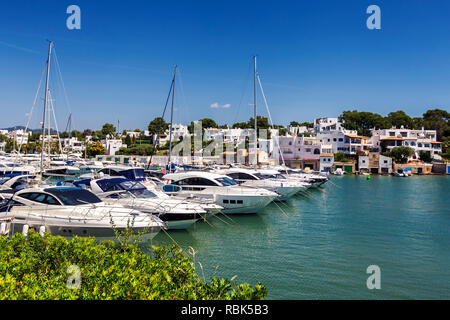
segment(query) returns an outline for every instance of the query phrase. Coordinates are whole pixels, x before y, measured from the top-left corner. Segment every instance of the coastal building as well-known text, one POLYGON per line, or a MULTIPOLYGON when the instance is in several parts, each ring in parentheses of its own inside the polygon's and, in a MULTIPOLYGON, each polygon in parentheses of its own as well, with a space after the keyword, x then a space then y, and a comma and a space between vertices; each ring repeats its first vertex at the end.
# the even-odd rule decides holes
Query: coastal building
POLYGON ((334 162, 334 154, 332 153, 321 153, 320 156, 320 166, 319 168, 320 172, 330 173, 332 170, 334 162))
POLYGON ((141 133, 140 131, 126 131, 126 136, 131 136, 129 137, 134 138, 136 139, 140 137, 141 133))
POLYGON ((333 167, 333 172, 334 172, 339 168, 346 173, 355 173, 356 171, 356 162, 352 161, 347 161, 349 162, 334 162, 333 167))
POLYGON ((291 125, 287 126, 287 130, 289 134, 294 135, 306 134, 310 134, 314 133, 314 128, 309 128, 305 126, 289 126, 291 125))
POLYGON ((125 144, 123 144, 121 139, 104 139, 106 140, 101 140, 102 145, 105 147, 105 154, 108 155, 115 155, 116 152, 121 148, 125 148, 128 146, 125 144))
POLYGON ((26 144, 28 143, 28 140, 31 133, 21 129, 17 130, 16 130, 8 132, 6 135, 10 138, 14 139, 14 140, 17 145, 26 144))
POLYGON ((70 137, 72 138, 67 138, 61 139, 61 143, 63 148, 66 150, 69 148, 69 150, 76 152, 84 152, 85 148, 85 147, 83 143, 84 142, 78 141, 77 137, 70 137))
POLYGON ((320 133, 336 131, 345 132, 346 129, 344 128, 338 118, 330 118, 326 117, 324 118, 320 118, 314 119, 314 126, 313 130, 315 134, 320 133))
POLYGON ((420 152, 427 152, 434 160, 441 160, 441 156, 438 154, 442 152, 442 143, 437 140, 437 135, 436 130, 424 130, 423 128, 419 130, 406 129, 402 127, 399 129, 395 128, 376 130, 372 130, 372 141, 373 147, 377 148, 380 152, 391 151, 394 147, 401 146, 411 147, 415 151, 411 158, 411 160, 419 159, 420 152))
POLYGON ((421 161, 411 161, 405 164, 400 164, 394 163, 393 168, 394 171, 396 171, 400 168, 404 171, 408 172, 408 171, 412 173, 412 174, 416 174, 420 175, 425 174, 423 175, 431 174, 433 165, 428 163, 424 163, 421 161))
POLYGON ((369 165, 369 157, 368 155, 366 156, 359 156, 358 159, 358 169, 360 173, 368 173, 370 172, 369 165))
MULTIPOLYGON (((188 126, 187 126, 180 124, 172 124, 171 131, 172 129, 172 141, 176 141, 180 139, 180 137, 183 137, 190 134, 189 133, 188 126)), ((170 126, 165 132, 165 133, 168 137, 170 134, 170 126)))

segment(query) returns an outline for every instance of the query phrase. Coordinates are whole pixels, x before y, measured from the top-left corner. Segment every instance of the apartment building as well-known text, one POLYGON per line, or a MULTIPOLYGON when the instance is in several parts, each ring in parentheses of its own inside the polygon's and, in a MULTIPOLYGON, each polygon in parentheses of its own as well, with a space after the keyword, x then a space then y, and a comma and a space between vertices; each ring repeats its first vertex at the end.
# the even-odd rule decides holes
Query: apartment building
POLYGON ((372 130, 372 141, 373 147, 377 148, 380 152, 389 151, 398 146, 404 146, 411 147, 415 152, 411 158, 413 159, 419 159, 420 151, 428 153, 434 158, 432 159, 441 160, 441 156, 438 154, 442 152, 442 143, 437 140, 437 135, 436 130, 424 130, 423 128, 419 130, 406 129, 402 127, 401 129, 394 128, 388 129, 372 130))

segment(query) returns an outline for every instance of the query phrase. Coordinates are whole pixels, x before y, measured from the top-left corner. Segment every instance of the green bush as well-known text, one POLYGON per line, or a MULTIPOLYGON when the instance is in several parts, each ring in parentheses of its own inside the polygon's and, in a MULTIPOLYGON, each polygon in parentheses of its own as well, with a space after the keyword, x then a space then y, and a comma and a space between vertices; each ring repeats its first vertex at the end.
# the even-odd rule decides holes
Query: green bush
POLYGON ((151 255, 144 252, 135 244, 124 247, 108 240, 97 245, 95 238, 74 238, 70 241, 62 237, 46 235, 42 238, 38 233, 30 232, 27 238, 18 233, 9 239, 0 235, 0 299, 263 299, 267 294, 265 286, 258 283, 254 288, 247 283, 239 284, 227 279, 212 278, 210 283, 200 279, 191 260, 181 250, 174 246, 162 247, 153 247, 151 255), (71 289, 67 284, 69 277, 68 268, 71 264, 80 268, 81 284, 79 289, 71 289))

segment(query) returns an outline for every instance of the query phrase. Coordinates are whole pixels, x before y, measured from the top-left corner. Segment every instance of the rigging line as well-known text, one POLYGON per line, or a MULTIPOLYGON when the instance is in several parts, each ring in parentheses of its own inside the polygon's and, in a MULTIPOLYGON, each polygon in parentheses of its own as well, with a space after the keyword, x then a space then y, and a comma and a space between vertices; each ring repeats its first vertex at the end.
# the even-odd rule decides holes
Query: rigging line
POLYGON ((187 115, 186 119, 190 119, 190 115, 189 108, 185 94, 184 89, 183 83, 181 75, 181 71, 182 70, 178 69, 178 74, 180 86, 181 94, 183 98, 183 101, 185 105, 183 110, 186 110, 187 115))
POLYGON ((249 66, 245 80, 243 84, 243 91, 242 89, 240 100, 237 109, 236 115, 234 121, 235 122, 236 122, 238 118, 241 105, 245 94, 250 84, 248 80, 251 72, 251 68, 252 66, 251 62, 249 62, 249 66), (248 85, 245 85, 246 84, 248 85))
MULTIPOLYGON (((151 151, 150 158, 148 162, 147 167, 150 167, 155 150, 156 146, 159 136, 162 124, 160 123, 158 126, 156 134, 157 135, 157 139, 154 139, 154 137, 152 137, 153 139, 153 144, 152 142, 153 147, 151 151)), ((174 84, 174 78, 172 78, 172 81, 170 86, 168 95, 166 101, 165 106, 161 117, 164 121, 164 117, 168 104, 173 88, 174 84)))
POLYGON ((55 47, 53 47, 53 53, 54 59, 56 63, 55 63, 62 86, 66 102, 66 104, 69 110, 69 113, 71 113, 71 109, 64 82, 62 77, 62 73, 61 72, 60 67, 55 49, 55 47))
MULTIPOLYGON (((25 133, 26 133, 29 127, 30 122, 32 117, 33 111, 37 101, 37 98, 39 94, 39 92, 43 79, 46 70, 46 66, 44 64, 44 67, 40 80, 35 96, 33 102, 30 113, 29 114, 27 122, 25 129, 25 133)), ((18 150, 18 154, 20 154, 21 148, 23 144, 20 144, 18 150)), ((17 157, 19 155, 16 155, 16 159, 17 157)))
POLYGON ((49 91, 50 104, 50 108, 51 107, 54 120, 58 141, 60 151, 61 155, 63 153, 62 150, 61 140, 59 135, 59 131, 55 114, 55 108, 54 110, 53 100, 51 95, 49 91))
MULTIPOLYGON (((274 129, 274 125, 272 119, 268 105, 264 92, 259 75, 258 73, 257 78, 259 85, 263 98, 268 114, 272 127, 272 129, 274 129)), ((280 155, 282 160, 283 165, 285 166, 285 164, 284 157, 279 144, 279 137, 278 135, 275 139, 276 143, 277 141, 278 150, 280 151, 280 155)))

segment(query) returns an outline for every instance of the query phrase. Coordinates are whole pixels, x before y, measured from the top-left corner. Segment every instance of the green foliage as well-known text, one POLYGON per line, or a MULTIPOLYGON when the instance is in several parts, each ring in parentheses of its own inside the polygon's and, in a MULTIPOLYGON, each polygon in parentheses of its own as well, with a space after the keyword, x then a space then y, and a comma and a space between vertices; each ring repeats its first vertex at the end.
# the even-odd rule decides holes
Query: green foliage
MULTIPOLYGON (((209 118, 204 118, 199 120, 197 120, 201 122, 202 130, 202 134, 204 134, 205 129, 210 128, 218 128, 218 127, 217 123, 213 120, 209 118)), ((194 132, 195 127, 194 126, 194 122, 191 122, 189 126, 188 124, 188 129, 189 133, 193 134, 194 132)))
POLYGON ((337 162, 347 162, 350 160, 348 159, 346 154, 342 152, 338 152, 334 154, 334 161, 337 162))
POLYGON ((83 238, 75 237, 70 241, 64 238, 47 235, 43 237, 31 231, 26 238, 18 232, 10 239, 0 236, 0 299, 52 300, 57 299, 100 299, 104 300, 115 299, 237 299, 263 299, 267 293, 266 288, 259 283, 253 287, 246 283, 239 284, 227 279, 212 278, 210 282, 203 281, 197 275, 194 263, 188 256, 175 246, 163 247, 153 247, 151 255, 146 253, 133 243, 125 247, 108 240, 96 245, 95 238, 83 238), (79 289, 72 289, 67 286, 67 281, 70 276, 67 272, 68 266, 77 265, 80 269, 81 282, 79 289))
POLYGON ((393 158, 397 163, 406 163, 409 157, 411 157, 414 153, 414 149, 404 146, 400 146, 392 148, 391 152, 389 152, 389 156, 393 158))
POLYGON ((367 136, 371 136, 371 131, 369 130, 375 128, 380 129, 386 129, 391 127, 392 125, 391 121, 387 118, 384 118, 380 115, 375 113, 367 112, 359 112, 356 110, 353 111, 344 111, 340 117, 339 116, 340 120, 344 122, 343 124, 344 128, 351 130, 357 130, 359 135, 367 136))
POLYGON ((94 157, 97 155, 104 154, 105 152, 106 151, 104 146, 98 141, 93 143, 88 146, 86 151, 89 156, 90 157, 94 157))
POLYGON ((161 117, 157 117, 151 121, 148 126, 148 128, 150 135, 160 134, 167 130, 169 126, 169 124, 165 122, 165 120, 161 117))
MULTIPOLYGON (((350 130, 357 130, 360 135, 370 136, 370 129, 374 128, 379 129, 387 129, 393 127, 399 128, 402 126, 408 129, 420 129, 423 127, 427 130, 437 130, 437 140, 444 142, 450 140, 450 113, 444 110, 438 109, 433 109, 425 112, 422 118, 418 117, 410 118, 405 112, 400 110, 390 113, 385 117, 375 113, 368 112, 348 111, 344 111, 339 118, 344 122, 343 127, 350 130)), ((447 153, 447 148, 444 147, 443 153, 447 153)))
POLYGON ((431 163, 433 159, 430 153, 428 152, 420 151, 419 154, 419 159, 424 162, 427 163, 431 163))
POLYGON ((290 126, 295 127, 300 127, 304 126, 308 128, 313 128, 314 126, 315 125, 311 122, 304 122, 300 123, 295 121, 291 121, 290 124, 290 126))
POLYGON ((114 136, 116 132, 116 129, 114 125, 109 123, 105 123, 103 126, 101 131, 103 135, 108 136, 106 135, 114 136))
POLYGON ((149 144, 132 145, 130 148, 127 143, 127 148, 121 148, 115 153, 118 155, 137 155, 146 156, 151 155, 153 150, 153 146, 149 144))

